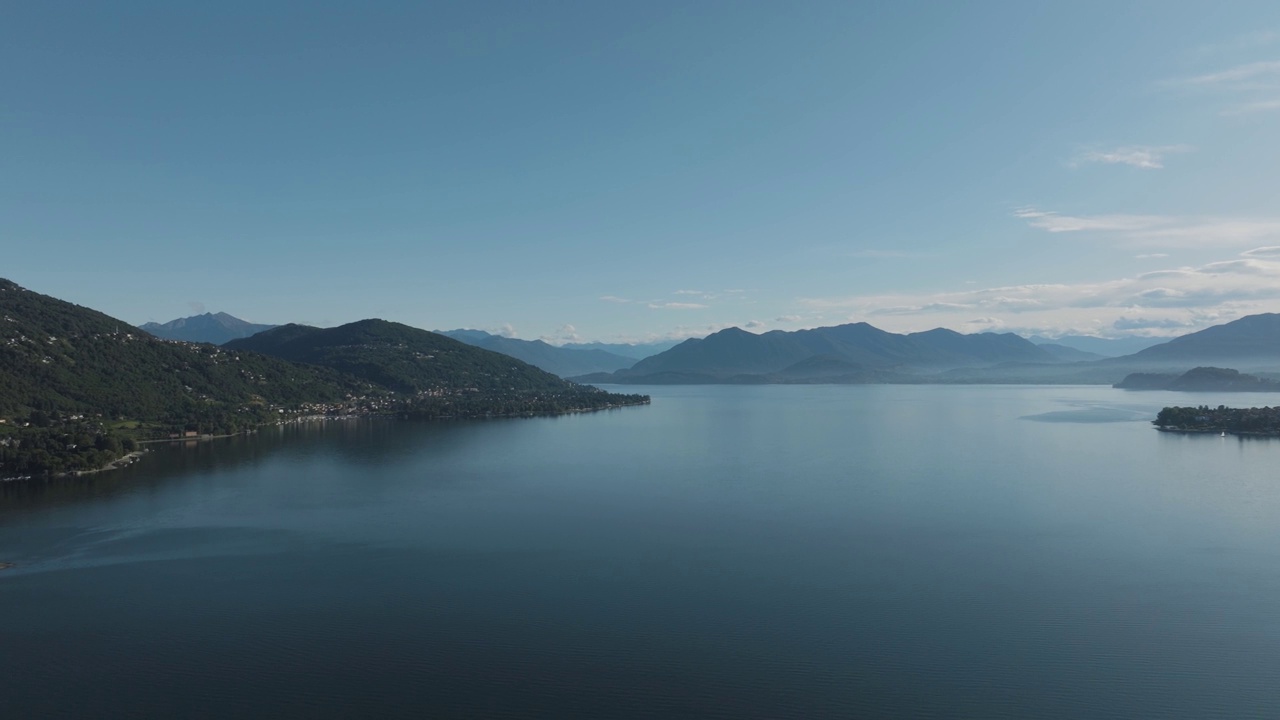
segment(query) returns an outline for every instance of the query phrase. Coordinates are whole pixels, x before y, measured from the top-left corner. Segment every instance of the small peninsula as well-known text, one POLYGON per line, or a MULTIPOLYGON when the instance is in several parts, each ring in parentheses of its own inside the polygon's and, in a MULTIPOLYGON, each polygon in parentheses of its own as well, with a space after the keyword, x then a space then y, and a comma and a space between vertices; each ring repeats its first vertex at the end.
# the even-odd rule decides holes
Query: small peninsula
POLYGON ((1223 406, 1212 408, 1203 405, 1196 407, 1165 407, 1158 414, 1156 419, 1152 421, 1158 430, 1166 432, 1201 433, 1230 433, 1239 435, 1280 436, 1280 407, 1244 408, 1230 408, 1223 406))

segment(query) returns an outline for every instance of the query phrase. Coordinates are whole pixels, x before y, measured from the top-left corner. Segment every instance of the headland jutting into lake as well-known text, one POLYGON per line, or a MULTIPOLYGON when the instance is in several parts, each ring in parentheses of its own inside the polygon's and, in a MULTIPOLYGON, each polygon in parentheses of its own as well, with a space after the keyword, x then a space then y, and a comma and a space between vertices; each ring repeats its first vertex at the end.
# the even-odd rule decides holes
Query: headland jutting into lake
POLYGON ((1280 436, 1280 407, 1244 408, 1230 408, 1223 406, 1212 408, 1203 405, 1196 407, 1164 407, 1153 422, 1158 430, 1166 432, 1199 433, 1229 433, 1239 435, 1266 436, 1280 436))

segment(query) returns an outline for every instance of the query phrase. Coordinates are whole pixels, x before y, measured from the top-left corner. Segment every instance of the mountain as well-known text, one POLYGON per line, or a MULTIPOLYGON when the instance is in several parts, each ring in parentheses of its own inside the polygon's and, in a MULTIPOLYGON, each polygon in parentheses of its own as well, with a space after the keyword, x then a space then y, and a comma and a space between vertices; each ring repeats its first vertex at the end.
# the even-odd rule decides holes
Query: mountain
POLYGON ((848 384, 889 383, 909 381, 908 377, 885 370, 870 368, 836 357, 824 355, 817 355, 802 360, 777 372, 760 377, 762 382, 775 383, 833 383, 848 384))
POLYGON ((1280 314, 1267 313, 1247 316, 1234 321, 1185 335, 1118 359, 1136 364, 1202 365, 1216 362, 1237 365, 1280 365, 1280 314))
POLYGON ((0 478, 47 476, 108 466, 141 439, 167 439, 177 435, 228 434, 306 414, 392 413, 405 417, 480 417, 588 410, 648 402, 644 396, 620 396, 573 384, 514 359, 421 330, 375 319, 326 330, 289 325, 221 346, 162 340, 99 312, 30 291, 0 279, 0 478), (260 347, 271 354, 259 353, 235 343, 260 347))
POLYGON ((1096 353, 1083 351, 1069 346, 1052 343, 1041 343, 1037 346, 1046 351, 1056 359, 1063 362, 1076 362, 1098 360, 1105 356, 1096 353))
POLYGON ((223 345, 225 349, 249 350, 296 362, 325 366, 378 384, 402 393, 417 393, 442 390, 455 391, 472 388, 482 391, 532 390, 561 391, 578 387, 551 374, 509 356, 469 345, 440 334, 385 320, 370 319, 324 329, 292 324, 281 326, 250 337, 231 341, 223 345))
POLYGON ((906 336, 922 345, 951 356, 947 363, 970 365, 975 362, 992 364, 1012 362, 1052 362, 1056 360, 1053 354, 1013 333, 981 333, 965 335, 949 329, 937 328, 929 331, 914 333, 906 336))
POLYGON ((1131 390, 1165 390, 1195 392, 1280 392, 1280 382, 1241 373, 1237 370, 1213 367, 1196 367, 1180 375, 1174 374, 1132 373, 1113 387, 1131 390))
POLYGON ((1067 362, 1057 365, 1031 364, 1010 364, 984 368, 962 368, 945 373, 939 380, 946 382, 994 383, 1064 383, 1113 384, 1135 390, 1141 385, 1163 388, 1180 374, 1198 367, 1220 367, 1226 365, 1264 373, 1280 368, 1280 314, 1260 314, 1249 316, 1153 345, 1131 354, 1083 362, 1067 362))
POLYGON ((660 341, 656 342, 631 344, 615 343, 602 343, 598 342, 586 343, 567 343, 559 347, 568 349, 585 350, 600 350, 634 360, 639 360, 660 353, 677 345, 681 341, 660 341))
POLYGON ((20 417, 31 411, 102 414, 112 418, 157 419, 211 406, 243 404, 258 401, 289 403, 337 399, 368 386, 329 370, 299 366, 273 358, 250 355, 237 356, 212 346, 182 344, 158 339, 105 314, 24 289, 6 279, 0 282, 0 416, 20 417))
POLYGON ((554 346, 540 340, 531 341, 499 336, 478 330, 457 329, 438 333, 465 343, 510 356, 558 376, 567 377, 600 372, 610 372, 632 366, 636 360, 597 349, 577 349, 554 346))
POLYGON ((616 372, 615 376, 636 377, 665 373, 689 373, 714 377, 724 377, 742 374, 761 374, 780 370, 815 354, 796 343, 775 334, 756 335, 737 328, 728 328, 701 339, 687 340, 662 353, 639 361, 628 370, 616 372))
POLYGON ((275 327, 271 325, 249 323, 222 312, 214 314, 210 313, 178 319, 163 324, 152 322, 144 323, 139 328, 161 339, 208 343, 220 345, 234 339, 247 337, 275 327))
POLYGON ((0 479, 42 477, 109 467, 144 438, 167 438, 176 433, 228 434, 324 407, 335 407, 378 392, 370 384, 321 367, 304 366, 247 352, 227 352, 213 345, 163 341, 105 314, 27 290, 5 279, 0 284, 0 479))
POLYGON ((1165 338, 1126 337, 1122 338, 1105 338, 1089 336, 1067 335, 1056 338, 1051 338, 1040 336, 1032 336, 1027 339, 1040 346, 1057 345, 1104 357, 1117 357, 1132 354, 1151 346, 1164 342, 1165 338))
POLYGON ((873 377, 866 370, 945 369, 950 367, 987 366, 1002 363, 1056 363, 1053 354, 1012 333, 964 335, 944 328, 906 335, 885 332, 864 322, 790 332, 772 331, 758 335, 733 327, 700 339, 691 339, 608 376, 594 375, 583 377, 583 381, 640 383, 684 378, 688 381, 741 382, 748 376, 761 376, 759 382, 818 380, 835 376, 873 377), (846 363, 855 372, 832 372, 833 363, 846 363), (802 362, 813 358, 824 358, 808 366, 802 362))

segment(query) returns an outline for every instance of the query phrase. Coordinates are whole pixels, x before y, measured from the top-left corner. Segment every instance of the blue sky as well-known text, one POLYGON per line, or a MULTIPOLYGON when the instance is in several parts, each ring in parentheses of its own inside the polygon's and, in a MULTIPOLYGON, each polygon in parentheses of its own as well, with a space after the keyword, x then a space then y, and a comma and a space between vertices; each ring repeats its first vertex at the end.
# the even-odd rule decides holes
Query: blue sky
POLYGON ((550 340, 635 340, 701 335, 732 324, 758 331, 866 321, 889 330, 953 329, 1109 335, 1178 333, 1280 307, 1280 9, 1275 2, 1189 3, 1067 2, 319 3, 27 3, 8 6, 0 31, 0 275, 32 289, 96 308, 135 323, 219 310, 256 322, 335 324, 376 316, 426 328, 473 327, 550 340))

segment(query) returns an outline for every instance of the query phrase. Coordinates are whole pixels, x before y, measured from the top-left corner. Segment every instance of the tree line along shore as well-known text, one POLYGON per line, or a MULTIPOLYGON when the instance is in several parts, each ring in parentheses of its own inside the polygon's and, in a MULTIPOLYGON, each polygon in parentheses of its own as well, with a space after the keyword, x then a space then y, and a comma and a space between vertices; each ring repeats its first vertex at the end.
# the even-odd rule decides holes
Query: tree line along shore
POLYGON ((229 408, 201 408, 201 412, 148 422, 36 411, 22 420, 4 419, 0 426, 0 481, 45 479, 88 474, 122 467, 140 458, 147 444, 199 441, 251 433, 264 426, 303 421, 379 417, 407 420, 434 420, 525 417, 583 412, 649 404, 649 395, 620 395, 581 385, 561 392, 441 393, 404 398, 355 398, 323 407, 307 404, 285 408, 258 404, 229 408))
POLYGON ((1215 408, 1203 405, 1194 407, 1164 407, 1153 422, 1157 429, 1167 432, 1204 433, 1219 433, 1224 432, 1241 435, 1280 436, 1280 407, 1244 408, 1231 408, 1221 405, 1215 408))

